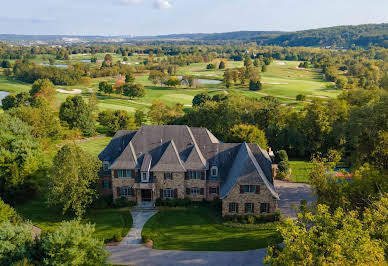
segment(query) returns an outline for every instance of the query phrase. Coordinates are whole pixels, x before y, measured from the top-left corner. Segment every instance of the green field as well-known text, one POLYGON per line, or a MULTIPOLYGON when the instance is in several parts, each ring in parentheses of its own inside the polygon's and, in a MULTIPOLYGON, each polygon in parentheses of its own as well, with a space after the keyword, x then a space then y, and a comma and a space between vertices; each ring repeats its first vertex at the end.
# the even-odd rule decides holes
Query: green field
POLYGON ((107 146, 111 139, 111 137, 99 137, 95 139, 87 142, 80 143, 79 145, 84 149, 94 156, 96 156, 107 146))
POLYGON ((290 163, 291 173, 291 181, 293 182, 304 183, 308 183, 308 178, 309 172, 312 168, 312 163, 307 161, 294 161, 290 160, 289 163, 290 163))
MULTIPOLYGON (((107 242, 113 238, 115 234, 120 234, 121 236, 125 236, 132 226, 132 217, 129 211, 129 208, 123 208, 119 209, 112 209, 90 210, 82 221, 86 223, 89 222, 95 225, 95 231, 94 236, 107 242)), ((62 216, 57 207, 48 207, 44 199, 29 200, 26 204, 15 206, 16 210, 23 218, 32 222, 32 224, 42 229, 42 231, 47 231, 54 230, 59 225, 62 220, 68 220, 72 218, 62 216)))
MULTIPOLYGON (((223 84, 204 84, 199 88, 188 88, 182 87, 174 88, 170 88, 163 86, 156 86, 149 81, 147 73, 136 74, 136 82, 141 83, 146 87, 146 96, 139 99, 129 99, 126 97, 113 94, 107 95, 98 94, 98 106, 100 110, 114 110, 119 109, 134 113, 138 108, 147 111, 154 100, 159 100, 167 104, 181 103, 187 107, 191 105, 193 97, 198 93, 206 92, 212 95, 226 91, 232 95, 243 95, 256 98, 260 98, 269 95, 276 97, 284 104, 300 109, 315 97, 324 98, 335 97, 341 92, 335 89, 331 83, 322 80, 322 75, 315 69, 298 69, 299 61, 274 61, 268 68, 267 72, 261 73, 263 86, 262 90, 257 92, 249 91, 247 85, 243 86, 237 85, 227 90, 223 84), (307 96, 306 102, 299 102, 294 98, 299 94, 303 94, 307 96)), ((178 69, 177 75, 191 75, 205 79, 215 79, 222 80, 224 70, 215 69, 210 71, 206 69, 207 63, 195 63, 188 66, 180 67, 178 69)), ((85 85, 81 84, 73 86, 57 86, 57 88, 70 91, 77 89, 82 91, 82 96, 86 99, 91 91, 98 92, 98 83, 104 80, 115 84, 115 78, 95 78, 90 85, 85 85)), ((0 76, 0 90, 16 93, 29 90, 31 85, 21 82, 0 76)), ((68 63, 74 63, 89 59, 93 55, 87 54, 71 55, 68 63)), ((56 107, 59 108, 60 104, 71 94, 63 93, 57 93, 56 98, 56 107)), ((130 63, 142 62, 147 56, 143 55, 135 55, 128 57, 130 63)), ((227 61, 225 65, 229 68, 237 68, 242 66, 244 62, 227 61)), ((122 55, 112 54, 113 61, 122 60, 122 55)), ((42 62, 42 54, 31 60, 37 63, 42 62)), ((105 54, 96 54, 98 59, 103 59, 105 54)), ((56 63, 67 63, 58 60, 56 63)), ((45 55, 46 59, 53 55, 45 55)), ((215 64, 220 61, 214 61, 215 64)))
POLYGON ((233 251, 250 250, 264 248, 270 244, 278 241, 279 239, 274 223, 255 225, 251 227, 233 227, 222 224, 221 217, 215 216, 216 210, 209 207, 196 207, 182 208, 178 207, 174 208, 164 207, 159 209, 159 212, 150 219, 145 225, 142 232, 143 237, 153 240, 155 249, 172 250, 211 251, 233 251))

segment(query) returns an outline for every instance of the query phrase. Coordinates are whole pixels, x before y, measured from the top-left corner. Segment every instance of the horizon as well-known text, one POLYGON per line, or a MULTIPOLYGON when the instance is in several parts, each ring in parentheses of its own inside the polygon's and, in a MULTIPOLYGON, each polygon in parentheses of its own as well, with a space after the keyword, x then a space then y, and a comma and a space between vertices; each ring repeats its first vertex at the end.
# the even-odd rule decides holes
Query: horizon
POLYGON ((380 0, 371 0, 372 4, 368 4, 368 12, 365 12, 365 2, 361 0, 345 0, 340 2, 333 0, 322 2, 307 0, 301 0, 296 3, 291 3, 286 0, 261 0, 257 1, 249 0, 234 1, 230 0, 215 0, 210 2, 203 0, 192 1, 174 0, 116 0, 98 1, 86 0, 81 2, 73 0, 61 0, 47 3, 43 0, 30 1, 24 0, 6 2, 0 12, 0 28, 3 34, 28 35, 113 36, 152 36, 178 34, 217 33, 243 31, 278 31, 289 32, 346 25, 375 24, 386 23, 386 12, 388 8, 388 1, 380 0), (8 10, 19 10, 13 14, 8 10), (316 15, 318 10, 320 15, 316 15))

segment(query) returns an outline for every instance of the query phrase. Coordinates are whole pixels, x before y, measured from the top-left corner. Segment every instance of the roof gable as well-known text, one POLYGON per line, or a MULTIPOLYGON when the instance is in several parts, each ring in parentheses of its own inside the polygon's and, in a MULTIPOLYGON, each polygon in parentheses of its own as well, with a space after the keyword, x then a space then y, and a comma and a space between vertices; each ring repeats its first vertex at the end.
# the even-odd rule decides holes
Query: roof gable
POLYGON ((186 170, 179 156, 174 140, 171 140, 167 142, 167 146, 162 155, 159 161, 152 167, 151 171, 168 172, 182 172, 186 171, 186 170))
POLYGON ((185 168, 187 169, 198 170, 202 170, 207 169, 207 164, 205 159, 202 154, 199 150, 196 144, 192 148, 190 153, 185 162, 185 168))
POLYGON ((129 142, 129 143, 122 153, 121 154, 113 163, 110 168, 111 169, 133 169, 136 167, 137 163, 137 158, 133 148, 132 142, 129 142))

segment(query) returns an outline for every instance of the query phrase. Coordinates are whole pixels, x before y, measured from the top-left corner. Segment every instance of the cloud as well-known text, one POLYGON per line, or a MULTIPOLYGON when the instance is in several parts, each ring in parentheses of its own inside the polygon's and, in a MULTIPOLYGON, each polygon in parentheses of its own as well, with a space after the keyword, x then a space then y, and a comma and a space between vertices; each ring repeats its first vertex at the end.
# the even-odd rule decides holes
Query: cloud
POLYGON ((165 9, 172 8, 172 6, 170 2, 168 1, 170 0, 154 0, 154 7, 158 9, 165 9))
MULTIPOLYGON (((172 3, 171 5, 170 0, 152 0, 153 2, 153 7, 156 9, 167 9, 172 8, 172 3)), ((145 1, 146 0, 119 0, 120 4, 127 5, 132 5, 139 4, 145 1)))

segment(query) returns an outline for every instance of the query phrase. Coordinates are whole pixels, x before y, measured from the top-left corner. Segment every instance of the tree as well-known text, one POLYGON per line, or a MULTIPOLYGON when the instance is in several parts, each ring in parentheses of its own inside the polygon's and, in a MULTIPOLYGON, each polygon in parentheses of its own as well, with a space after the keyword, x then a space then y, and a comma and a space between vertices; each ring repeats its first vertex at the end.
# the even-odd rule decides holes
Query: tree
POLYGON ((127 84, 123 85, 123 89, 124 95, 129 97, 132 98, 137 98, 144 97, 145 95, 145 90, 144 86, 140 83, 136 83, 138 84, 127 84))
POLYGON ((302 94, 298 94, 296 97, 296 100, 299 101, 305 101, 306 99, 306 95, 302 94))
POLYGON ((38 97, 38 96, 46 98, 48 101, 49 102, 53 102, 55 97, 56 92, 54 86, 54 84, 48 79, 38 79, 33 83, 32 88, 29 93, 33 97, 38 97))
POLYGON ((216 66, 213 64, 208 64, 206 67, 206 69, 211 70, 216 69, 216 66))
POLYGON ((102 125, 108 128, 108 132, 112 135, 113 135, 119 130, 135 129, 136 127, 135 121, 133 116, 129 115, 126 111, 122 110, 118 110, 114 111, 107 110, 107 111, 100 112, 98 118, 98 122, 102 125))
POLYGON ((109 255, 104 246, 103 241, 96 238, 94 236, 95 229, 93 225, 89 224, 81 224, 80 221, 72 220, 74 221, 68 221, 62 222, 60 226, 54 231, 42 235, 40 243, 42 254, 43 254, 41 260, 43 265, 85 265, 89 266, 96 265, 104 265, 109 255))
POLYGON ((131 73, 130 73, 126 75, 125 78, 125 82, 128 83, 133 84, 135 80, 135 78, 133 74, 131 73))
POLYGON ((93 92, 89 95, 88 99, 88 103, 89 107, 92 112, 97 112, 99 108, 98 107, 98 101, 97 94, 94 92, 93 92))
POLYGON ((15 265, 15 263, 32 256, 33 250, 33 236, 32 225, 25 223, 17 224, 13 224, 9 222, 1 223, 0 230, 0 265, 15 265))
POLYGON ((179 78, 177 77, 170 77, 164 84, 170 87, 175 87, 181 85, 181 82, 179 78))
POLYGON ((255 67, 259 67, 260 65, 260 59, 259 61, 256 57, 256 59, 254 59, 253 64, 255 67))
POLYGON ((90 107, 86 104, 81 96, 71 96, 67 97, 65 102, 61 104, 60 108, 59 117, 61 120, 67 122, 71 129, 74 128, 78 128, 82 131, 85 136, 92 136, 95 132, 95 125, 90 107))
POLYGON ((225 62, 223 61, 221 61, 218 68, 221 69, 225 69, 225 62))
MULTIPOLYGON (((17 213, 14 208, 7 204, 0 198, 0 225, 6 222, 11 222, 9 223, 15 224, 21 221, 21 218, 17 213)), ((0 260, 1 262, 1 258, 0 260)))
POLYGON ((1 63, 1 67, 4 68, 12 68, 12 65, 9 60, 3 60, 1 63))
POLYGON ((146 123, 147 119, 147 115, 142 111, 143 110, 137 109, 135 113, 135 123, 137 127, 139 127, 146 123))
POLYGON ((112 56, 110 54, 106 54, 104 57, 104 60, 102 64, 103 67, 111 67, 113 63, 112 62, 112 56))
POLYGON ((113 94, 113 87, 112 85, 105 81, 99 83, 99 91, 102 92, 106 93, 110 95, 112 92, 113 94))
POLYGON ((171 107, 167 105, 160 101, 154 100, 152 104, 148 113, 148 115, 153 124, 160 125, 168 124, 183 116, 184 112, 183 111, 183 105, 181 104, 175 104, 175 105, 171 107))
POLYGON ((210 101, 211 99, 211 98, 208 94, 204 93, 200 93, 200 94, 195 95, 192 101, 192 105, 195 106, 199 106, 206 102, 206 101, 210 101))
POLYGON ((261 80, 252 80, 251 78, 249 85, 249 90, 254 91, 256 91, 261 90, 262 86, 261 82, 259 81, 261 80))
POLYGON ((264 72, 268 71, 267 70, 267 65, 262 65, 261 71, 264 72))
POLYGON ((229 140, 232 142, 241 142, 254 143, 258 144, 261 148, 266 149, 267 147, 267 141, 264 132, 256 127, 251 125, 247 125, 241 124, 240 125, 236 125, 232 128, 231 129, 229 135, 230 133, 229 140))
POLYGON ((7 112, 0 115, 0 196, 7 202, 13 203, 18 200, 30 195, 36 191, 37 179, 36 174, 43 165, 44 159, 40 142, 32 136, 30 127, 25 123, 16 117, 11 116, 7 112))
POLYGON ((148 78, 152 83, 156 85, 157 84, 163 85, 164 83, 167 79, 168 75, 165 73, 161 71, 153 70, 151 70, 148 78))
POLYGON ((308 210, 299 214, 296 222, 289 218, 277 228, 283 237, 284 247, 274 246, 267 249, 268 255, 265 259, 265 263, 273 265, 326 265, 330 264, 353 265, 377 265, 384 264, 384 249, 381 242, 371 238, 369 231, 358 218, 358 212, 345 213, 342 208, 335 209, 334 213, 330 213, 328 205, 318 205, 315 211, 308 210))
POLYGON ((335 81, 336 85, 337 88, 339 89, 343 89, 346 85, 348 83, 348 79, 344 76, 338 76, 335 81))
POLYGON ((100 163, 97 158, 92 156, 81 148, 75 144, 66 144, 57 153, 53 160, 53 165, 51 169, 49 177, 48 196, 48 203, 51 205, 57 205, 61 206, 63 213, 70 212, 80 217, 84 214, 86 209, 93 201, 97 196, 96 187, 99 180, 98 172, 100 169, 100 163))
POLYGON ((251 59, 247 54, 244 59, 244 67, 252 67, 253 65, 253 63, 251 59))
POLYGON ((46 99, 41 97, 35 97, 33 105, 21 105, 18 107, 10 110, 10 114, 18 118, 26 123, 31 127, 31 131, 32 135, 36 138, 40 138, 57 139, 62 136, 62 128, 58 117, 53 111, 50 107, 46 99))
POLYGON ((193 76, 189 75, 186 75, 182 77, 181 83, 190 86, 188 87, 193 87, 194 85, 194 80, 195 80, 193 76))

